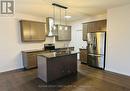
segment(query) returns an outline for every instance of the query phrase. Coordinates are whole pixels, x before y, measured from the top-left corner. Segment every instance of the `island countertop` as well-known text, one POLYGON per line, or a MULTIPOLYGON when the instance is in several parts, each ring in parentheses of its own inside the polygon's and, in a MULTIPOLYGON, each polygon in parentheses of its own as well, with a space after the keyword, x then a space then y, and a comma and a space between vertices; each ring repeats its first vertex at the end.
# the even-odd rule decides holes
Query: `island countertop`
POLYGON ((57 52, 49 52, 38 54, 38 56, 42 56, 48 58, 53 58, 63 56, 75 54, 79 53, 80 52, 72 51, 61 51, 57 52))

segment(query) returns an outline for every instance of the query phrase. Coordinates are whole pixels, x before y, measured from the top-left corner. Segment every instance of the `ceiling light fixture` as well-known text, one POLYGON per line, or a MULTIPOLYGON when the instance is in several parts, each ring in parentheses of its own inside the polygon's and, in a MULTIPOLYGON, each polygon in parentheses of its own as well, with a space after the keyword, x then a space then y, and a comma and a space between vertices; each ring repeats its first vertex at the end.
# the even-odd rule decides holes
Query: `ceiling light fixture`
POLYGON ((67 15, 67 11, 68 7, 60 5, 61 4, 52 3, 53 9, 53 17, 48 17, 47 20, 47 27, 49 34, 48 32, 48 36, 57 36, 57 31, 60 30, 68 30, 67 21, 70 17, 71 18, 72 17, 67 15), (56 16, 57 16, 56 12, 56 8, 57 6, 60 10, 59 13, 60 11, 59 16, 59 24, 56 24, 56 18, 57 20, 56 16), (64 16, 62 19, 62 14, 63 16, 62 11, 63 9, 64 11, 64 16), (63 25, 62 22, 63 24, 62 20, 63 18, 65 23, 63 25))
POLYGON ((55 7, 61 8, 60 9, 60 17, 59 15, 60 19, 59 30, 63 30, 63 25, 61 24, 62 20, 61 16, 62 14, 61 15, 61 10, 64 9, 64 15, 65 21, 64 19, 65 22, 65 26, 64 24, 65 28, 64 30, 67 30, 68 29, 67 24, 67 18, 65 18, 67 15, 67 11, 68 7, 60 5, 61 4, 52 3, 53 7, 54 6, 53 10, 54 12, 53 11, 54 24, 54 28, 56 24, 55 23, 56 22, 55 15, 55 7))

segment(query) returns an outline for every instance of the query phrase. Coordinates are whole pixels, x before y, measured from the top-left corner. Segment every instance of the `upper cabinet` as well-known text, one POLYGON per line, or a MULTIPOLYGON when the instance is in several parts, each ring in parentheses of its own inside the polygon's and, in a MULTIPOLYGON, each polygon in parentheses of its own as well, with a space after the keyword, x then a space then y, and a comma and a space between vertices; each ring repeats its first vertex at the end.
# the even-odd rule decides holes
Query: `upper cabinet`
POLYGON ((99 20, 101 21, 96 21, 94 26, 96 26, 95 32, 96 30, 96 32, 101 31, 106 31, 107 21, 105 20, 99 20))
POLYGON ((46 37, 45 30, 45 23, 41 22, 29 21, 25 20, 21 20, 20 22, 21 30, 21 38, 22 42, 41 42, 45 40, 45 35, 46 37))
POLYGON ((56 40, 59 41, 71 41, 71 26, 57 25, 56 26, 57 33, 56 40))
POLYGON ((100 21, 96 21, 83 23, 83 40, 86 41, 87 41, 87 33, 92 32, 100 32, 98 31, 102 32, 100 31, 106 31, 107 20, 98 20, 100 21))
POLYGON ((83 40, 86 41, 87 39, 87 23, 83 23, 83 40))

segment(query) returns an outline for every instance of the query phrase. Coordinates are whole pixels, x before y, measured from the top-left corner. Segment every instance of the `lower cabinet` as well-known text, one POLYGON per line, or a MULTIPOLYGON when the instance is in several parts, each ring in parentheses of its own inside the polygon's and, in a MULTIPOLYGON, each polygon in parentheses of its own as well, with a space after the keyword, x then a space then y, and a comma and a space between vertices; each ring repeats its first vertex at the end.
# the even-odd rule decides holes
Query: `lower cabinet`
POLYGON ((50 59, 50 62, 49 60, 47 65, 48 65, 47 71, 49 72, 47 72, 48 74, 47 73, 48 79, 48 81, 50 81, 63 77, 73 73, 76 73, 77 71, 77 59, 76 55, 71 55, 69 56, 61 57, 53 59, 54 60, 50 59))
POLYGON ((80 49, 80 59, 81 63, 87 63, 87 49, 80 49))
POLYGON ((37 54, 43 53, 43 51, 37 51, 33 52, 22 52, 23 64, 24 68, 27 69, 36 68, 37 66, 37 54))

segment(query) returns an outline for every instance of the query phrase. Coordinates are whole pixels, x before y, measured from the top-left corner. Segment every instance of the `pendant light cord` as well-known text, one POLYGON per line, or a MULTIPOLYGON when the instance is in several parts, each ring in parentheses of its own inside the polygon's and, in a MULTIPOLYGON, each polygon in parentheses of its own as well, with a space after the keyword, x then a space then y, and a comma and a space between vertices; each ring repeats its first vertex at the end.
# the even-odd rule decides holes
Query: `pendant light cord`
POLYGON ((60 9, 60 26, 61 24, 61 7, 60 9))
POLYGON ((53 14, 54 24, 55 26, 55 19, 56 21, 55 16, 55 6, 53 6, 53 14))
POLYGON ((67 14, 67 10, 65 8, 65 18, 64 16, 65 20, 65 24, 67 27, 67 17, 66 19, 67 14))

